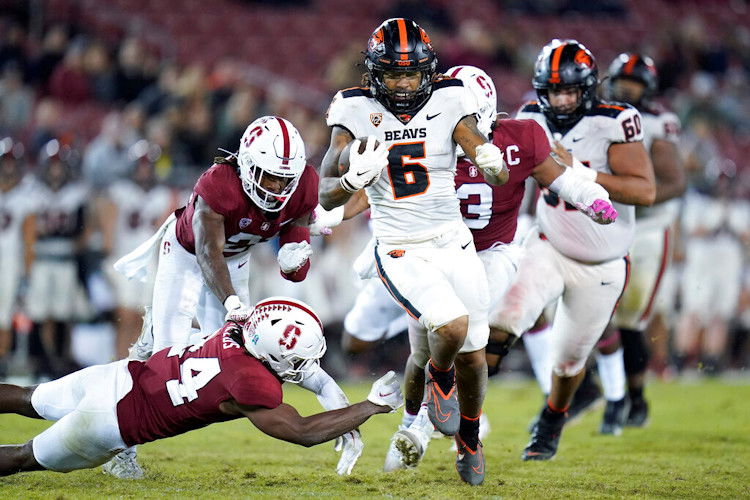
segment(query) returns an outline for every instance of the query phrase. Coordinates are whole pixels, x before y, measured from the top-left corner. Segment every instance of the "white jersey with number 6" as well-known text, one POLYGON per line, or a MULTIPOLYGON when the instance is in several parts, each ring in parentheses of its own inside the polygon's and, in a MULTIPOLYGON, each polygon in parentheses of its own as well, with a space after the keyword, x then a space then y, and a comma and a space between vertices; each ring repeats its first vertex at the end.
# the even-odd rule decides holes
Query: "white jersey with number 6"
POLYGON ((406 123, 402 122, 373 97, 368 88, 354 88, 338 92, 332 101, 327 116, 327 125, 344 127, 355 137, 373 136, 389 145, 389 164, 376 183, 366 189, 372 211, 373 231, 377 238, 417 240, 431 237, 444 232, 447 224, 458 222, 462 220, 454 183, 456 156, 456 145, 452 137, 455 127, 462 118, 477 113, 475 101, 459 79, 445 78, 434 83, 432 94, 426 104, 406 123))

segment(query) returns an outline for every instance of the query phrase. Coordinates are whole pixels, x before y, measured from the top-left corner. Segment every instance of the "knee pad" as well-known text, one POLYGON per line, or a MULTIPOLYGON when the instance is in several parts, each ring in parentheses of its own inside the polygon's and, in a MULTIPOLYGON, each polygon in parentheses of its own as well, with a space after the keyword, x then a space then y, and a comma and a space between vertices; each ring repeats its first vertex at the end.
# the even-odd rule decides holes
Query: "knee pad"
POLYGON ((493 365, 488 364, 488 376, 492 376, 498 373, 500 365, 503 359, 508 353, 513 344, 517 341, 518 337, 510 333, 504 341, 497 341, 489 340, 485 349, 487 353, 497 355, 499 356, 497 362, 493 365))
POLYGON ((623 348, 623 358, 625 371, 627 375, 639 374, 646 370, 649 358, 649 353, 644 340, 643 332, 635 330, 621 329, 620 334, 621 341, 623 348))

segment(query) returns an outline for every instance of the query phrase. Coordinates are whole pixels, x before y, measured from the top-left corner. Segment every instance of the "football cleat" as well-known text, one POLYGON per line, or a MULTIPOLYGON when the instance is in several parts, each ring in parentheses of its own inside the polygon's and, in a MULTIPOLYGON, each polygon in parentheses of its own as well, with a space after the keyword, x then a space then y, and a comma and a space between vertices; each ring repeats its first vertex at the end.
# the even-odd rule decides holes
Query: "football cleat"
POLYGON ((625 425, 629 427, 645 427, 648 423, 649 408, 647 402, 643 397, 638 399, 634 399, 631 403, 630 409, 626 420, 625 425))
POLYGON ((418 416, 412 424, 408 428, 400 430, 394 435, 395 447, 400 453, 402 464, 407 468, 414 468, 419 464, 425 453, 432 436, 434 426, 426 415, 423 414, 418 416))
POLYGON ((405 469, 406 467, 402 459, 401 453, 396 446, 396 439, 399 435, 400 432, 406 429, 404 425, 399 425, 399 428, 392 438, 386 454, 383 470, 386 472, 390 472, 401 469, 405 469))
POLYGON ((143 324, 140 336, 130 348, 128 354, 128 359, 141 361, 145 361, 149 359, 153 352, 154 342, 152 319, 152 310, 151 306, 146 306, 143 318, 143 324))
POLYGON ((134 446, 124 450, 116 455, 109 461, 102 466, 103 472, 120 479, 142 479, 144 476, 144 471, 137 461, 136 447, 134 446))
POLYGON ((456 470, 463 481, 471 485, 479 485, 483 483, 485 476, 485 468, 486 462, 483 453, 483 447, 481 441, 478 444, 476 450, 471 450, 457 433, 455 439, 457 447, 456 470))
POLYGON ((629 413, 630 405, 628 398, 626 396, 621 399, 616 401, 607 401, 602 422, 600 426, 599 433, 605 435, 610 435, 619 436, 621 434, 629 413))
POLYGON ((444 393, 437 382, 433 379, 429 369, 426 370, 428 380, 426 385, 427 395, 427 407, 430 420, 436 429, 447 436, 453 436, 458 432, 460 424, 460 413, 455 380, 448 394, 444 393))
POLYGON ((524 450, 521 457, 523 461, 538 460, 548 460, 554 457, 556 453, 562 429, 566 418, 562 415, 556 418, 549 418, 543 409, 537 422, 534 427, 530 441, 524 450))

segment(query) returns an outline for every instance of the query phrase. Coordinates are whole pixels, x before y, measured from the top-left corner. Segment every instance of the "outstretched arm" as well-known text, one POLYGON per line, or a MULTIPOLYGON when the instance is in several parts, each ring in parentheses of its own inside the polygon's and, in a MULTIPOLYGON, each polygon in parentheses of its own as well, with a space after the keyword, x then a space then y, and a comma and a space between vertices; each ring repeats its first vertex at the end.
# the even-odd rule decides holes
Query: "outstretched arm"
POLYGON ((656 188, 655 203, 659 203, 680 196, 685 192, 687 180, 684 167, 681 160, 679 151, 673 142, 661 139, 655 139, 651 146, 651 154, 656 182, 656 188))

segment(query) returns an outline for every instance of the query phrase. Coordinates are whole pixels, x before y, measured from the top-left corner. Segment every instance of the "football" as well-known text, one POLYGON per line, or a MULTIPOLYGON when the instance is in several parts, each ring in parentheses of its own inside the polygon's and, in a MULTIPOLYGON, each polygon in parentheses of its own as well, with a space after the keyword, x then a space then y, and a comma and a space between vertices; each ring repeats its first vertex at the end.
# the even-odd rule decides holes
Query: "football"
MULTIPOLYGON (((360 137, 360 138, 353 140, 344 147, 340 154, 339 159, 339 174, 342 175, 348 171, 350 165, 349 160, 351 147, 356 140, 360 140, 359 152, 361 155, 365 150, 367 141, 367 137, 360 137)), ((375 140, 374 148, 377 148, 381 142, 375 140)))

